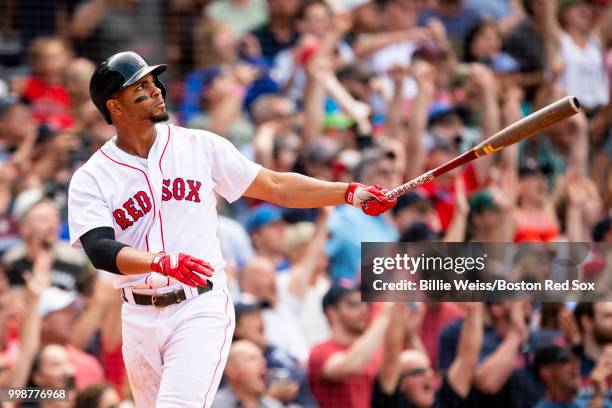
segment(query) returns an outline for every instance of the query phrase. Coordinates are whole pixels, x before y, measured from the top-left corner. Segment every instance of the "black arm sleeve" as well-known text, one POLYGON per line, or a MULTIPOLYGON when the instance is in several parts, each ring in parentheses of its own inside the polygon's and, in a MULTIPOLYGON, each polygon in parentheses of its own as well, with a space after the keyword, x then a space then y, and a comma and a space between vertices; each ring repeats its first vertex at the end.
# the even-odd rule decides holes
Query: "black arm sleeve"
POLYGON ((91 230, 82 235, 80 238, 81 243, 87 255, 93 264, 95 268, 105 270, 112 273, 121 274, 116 264, 117 253, 124 247, 129 246, 115 240, 115 236, 113 228, 107 227, 99 227, 91 230))

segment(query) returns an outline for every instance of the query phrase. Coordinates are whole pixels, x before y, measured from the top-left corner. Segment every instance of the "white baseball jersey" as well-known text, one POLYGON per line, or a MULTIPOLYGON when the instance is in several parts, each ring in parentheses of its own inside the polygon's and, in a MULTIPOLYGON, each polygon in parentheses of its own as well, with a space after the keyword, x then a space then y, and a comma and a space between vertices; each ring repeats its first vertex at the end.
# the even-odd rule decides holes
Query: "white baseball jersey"
MULTIPOLYGON (((230 202, 237 200, 251 184, 261 167, 243 157, 229 141, 211 132, 183 128, 166 124, 156 124, 157 136, 146 159, 131 155, 118 148, 114 138, 101 147, 73 176, 69 190, 69 225, 71 245, 81 247, 80 236, 96 227, 113 227, 117 240, 139 250, 151 252, 164 251, 168 253, 182 252, 210 263, 216 271, 210 279, 219 288, 226 284, 225 265, 217 235, 217 219, 215 191, 230 202)), ((173 279, 144 269, 142 274, 126 276, 116 274, 114 287, 154 288, 176 284, 173 279)))

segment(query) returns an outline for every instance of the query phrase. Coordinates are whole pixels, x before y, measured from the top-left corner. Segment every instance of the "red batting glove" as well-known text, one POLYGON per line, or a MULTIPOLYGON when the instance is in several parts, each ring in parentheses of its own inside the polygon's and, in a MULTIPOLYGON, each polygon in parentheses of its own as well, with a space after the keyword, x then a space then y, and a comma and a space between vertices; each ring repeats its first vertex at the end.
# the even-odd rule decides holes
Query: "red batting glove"
POLYGON ((370 186, 366 186, 360 183, 350 183, 345 194, 345 199, 346 203, 355 207, 362 209, 363 212, 371 216, 377 216, 388 210, 397 204, 397 199, 390 200, 385 194, 382 186, 378 185, 370 186))
POLYGON ((169 255, 164 252, 159 252, 152 261, 151 266, 152 271, 168 276, 172 277, 185 284, 196 288, 198 285, 205 286, 208 284, 207 280, 202 278, 198 274, 204 275, 208 277, 212 276, 214 270, 210 264, 199 259, 182 253, 172 254, 169 255))

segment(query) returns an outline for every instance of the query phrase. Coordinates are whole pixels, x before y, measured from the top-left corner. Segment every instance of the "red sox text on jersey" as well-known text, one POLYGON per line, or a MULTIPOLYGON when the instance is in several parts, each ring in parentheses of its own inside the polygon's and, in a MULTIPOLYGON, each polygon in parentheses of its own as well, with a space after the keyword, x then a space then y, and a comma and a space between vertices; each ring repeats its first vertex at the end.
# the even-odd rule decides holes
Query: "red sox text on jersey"
MULTIPOLYGON (((144 191, 140 191, 130 198, 122 204, 122 208, 114 209, 113 216, 117 224, 124 230, 131 226, 152 209, 152 203, 150 198, 144 191)), ((179 201, 188 201, 200 204, 201 200, 199 194, 202 183, 199 181, 189 179, 185 180, 179 177, 173 180, 167 179, 163 179, 162 192, 162 201, 168 201, 172 199, 179 201)))

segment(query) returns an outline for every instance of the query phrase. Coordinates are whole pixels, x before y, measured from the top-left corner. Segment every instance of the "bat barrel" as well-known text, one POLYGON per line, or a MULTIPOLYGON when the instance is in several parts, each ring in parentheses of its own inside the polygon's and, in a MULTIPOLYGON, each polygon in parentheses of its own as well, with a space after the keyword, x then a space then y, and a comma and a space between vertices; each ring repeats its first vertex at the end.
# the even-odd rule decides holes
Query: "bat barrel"
POLYGON ((388 199, 394 199, 415 188, 459 166, 479 157, 493 153, 534 135, 548 127, 572 116, 581 110, 580 104, 577 98, 573 96, 567 96, 531 114, 496 133, 469 151, 464 153, 441 166, 428 172, 386 193, 388 199))
POLYGON ((527 116, 503 129, 476 146, 474 149, 478 157, 493 153, 534 135, 548 127, 554 124, 570 117, 580 111, 580 104, 577 98, 573 96, 567 96, 527 116))

